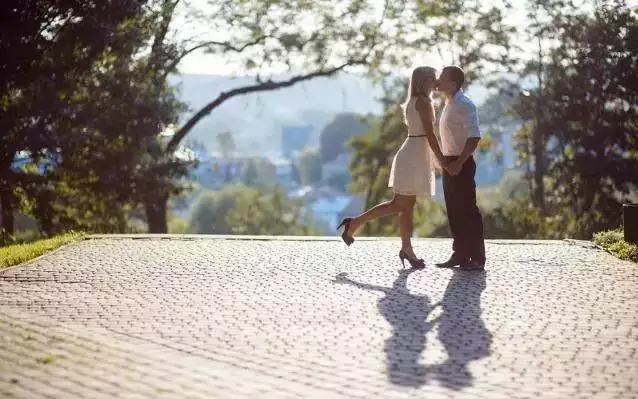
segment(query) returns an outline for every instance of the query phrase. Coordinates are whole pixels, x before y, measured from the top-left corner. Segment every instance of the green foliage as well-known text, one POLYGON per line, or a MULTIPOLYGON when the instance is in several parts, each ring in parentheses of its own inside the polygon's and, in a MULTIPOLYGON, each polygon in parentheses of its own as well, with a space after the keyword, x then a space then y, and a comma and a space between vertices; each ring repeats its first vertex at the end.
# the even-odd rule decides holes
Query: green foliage
POLYGON ((604 231, 595 233, 593 237, 593 241, 614 255, 621 259, 638 263, 638 245, 624 241, 623 233, 622 229, 615 229, 617 230, 604 231))
POLYGON ((189 225, 188 221, 175 217, 170 217, 168 220, 168 234, 184 234, 189 233, 189 225))
POLYGON ((318 233, 313 229, 307 226, 307 221, 304 217, 302 206, 300 202, 287 199, 284 191, 278 188, 272 189, 258 189, 253 187, 233 186, 228 186, 219 191, 203 193, 198 199, 192 212, 188 230, 194 233, 217 234, 278 235, 310 235, 318 233))
MULTIPOLYGON (((50 235, 67 228, 80 228, 103 233, 127 230, 127 220, 143 204, 150 231, 165 232, 167 200, 183 190, 180 180, 185 176, 188 163, 175 159, 173 152, 176 146, 168 146, 156 134, 175 123, 183 108, 168 85, 167 76, 174 72, 182 59, 200 48, 237 65, 244 65, 257 76, 252 92, 286 87, 261 78, 264 70, 284 67, 301 72, 304 79, 336 73, 347 66, 364 65, 372 72, 389 72, 397 65, 411 64, 410 50, 455 43, 469 55, 458 60, 463 66, 474 65, 474 72, 489 59, 481 50, 487 47, 504 49, 506 37, 499 10, 485 10, 459 3, 452 6, 440 1, 425 5, 420 2, 387 2, 381 7, 377 1, 279 0, 260 2, 225 0, 207 3, 207 9, 189 13, 210 26, 212 32, 226 32, 224 43, 216 37, 189 38, 179 43, 170 33, 179 0, 106 1, 30 1, 6 0, 0 20, 0 111, 0 201, 3 223, 3 239, 13 233, 13 213, 18 208, 36 219, 43 234, 50 235), (16 152, 29 151, 33 158, 31 167, 17 172, 9 168, 16 152), (38 174, 33 167, 47 155, 54 159, 56 167, 38 174), (416 41, 406 40, 406 32, 420 26, 416 41)), ((198 112, 176 134, 170 143, 178 143, 195 123, 232 95, 222 92, 205 112, 198 112)), ((246 94, 251 90, 239 90, 234 95, 246 94)), ((342 147, 345 138, 333 142, 342 147)), ((447 54, 460 54, 455 47, 447 54)))
POLYGON ((231 228, 232 234, 255 235, 314 235, 319 232, 305 224, 303 219, 301 203, 287 199, 284 191, 280 189, 273 190, 245 192, 240 195, 226 217, 226 221, 231 228))
POLYGON ((298 161, 298 170, 300 181, 302 185, 311 185, 321 181, 322 175, 322 165, 320 156, 318 151, 314 150, 305 150, 300 155, 298 161))
MULTIPOLYGON (((178 180, 185 175, 188 164, 161 153, 162 142, 157 133, 176 120, 183 107, 176 99, 175 94, 160 77, 166 72, 162 66, 172 47, 162 41, 163 14, 167 1, 127 2, 116 5, 106 1, 96 5, 78 1, 48 3, 36 2, 8 7, 12 20, 7 23, 9 35, 1 37, 0 52, 25 55, 36 50, 38 56, 4 57, 0 67, 5 73, 0 83, 4 116, 0 122, 0 200, 4 216, 17 208, 37 220, 43 235, 50 235, 71 229, 99 232, 124 232, 127 228, 127 219, 137 206, 155 198, 177 193, 183 189, 178 180), (17 151, 26 151, 32 162, 18 171, 9 168, 17 151), (43 160, 49 162, 48 167, 42 171, 43 160), (149 55, 149 42, 155 43, 149 55)), ((5 237, 13 231, 10 217, 4 217, 5 237)))
POLYGON ((241 179, 242 183, 247 186, 253 186, 257 184, 259 177, 259 173, 255 159, 250 159, 246 165, 243 169, 241 179))
POLYGON ((538 129, 528 123, 517 134, 519 157, 529 179, 541 166, 544 176, 542 182, 545 187, 546 212, 561 221, 560 230, 571 237, 589 239, 594 232, 612 228, 620 223, 622 202, 629 198, 638 183, 638 176, 635 172, 638 155, 632 150, 638 147, 638 92, 633 71, 638 66, 637 19, 620 1, 609 2, 605 13, 598 12, 593 17, 578 15, 562 18, 558 36, 560 45, 551 51, 543 69, 544 88, 520 99, 519 110, 534 110, 529 101, 536 101, 544 106, 530 114, 521 111, 521 115, 538 120, 543 130, 544 151, 543 164, 539 166, 533 145, 538 129))

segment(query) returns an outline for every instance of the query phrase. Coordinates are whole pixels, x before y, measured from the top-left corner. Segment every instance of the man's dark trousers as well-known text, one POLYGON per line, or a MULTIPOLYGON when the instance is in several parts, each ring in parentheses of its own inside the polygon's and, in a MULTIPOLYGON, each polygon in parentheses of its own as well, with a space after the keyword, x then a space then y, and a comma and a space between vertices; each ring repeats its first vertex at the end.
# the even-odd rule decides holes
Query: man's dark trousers
MULTIPOLYGON (((476 163, 471 155, 463 165, 459 174, 455 176, 449 174, 447 170, 443 170, 443 188, 449 224, 453 240, 454 258, 470 258, 481 265, 485 263, 484 235, 482 218, 476 202, 476 186, 475 181, 476 163)), ((455 156, 445 156, 446 161, 452 161, 459 158, 455 156)))

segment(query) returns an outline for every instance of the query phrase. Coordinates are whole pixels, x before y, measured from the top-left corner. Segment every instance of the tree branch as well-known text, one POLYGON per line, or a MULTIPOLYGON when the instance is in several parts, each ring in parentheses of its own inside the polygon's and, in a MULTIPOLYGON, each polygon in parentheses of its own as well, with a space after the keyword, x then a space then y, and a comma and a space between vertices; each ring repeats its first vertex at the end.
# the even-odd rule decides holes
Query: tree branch
POLYGON ((166 78, 169 74, 173 72, 182 60, 184 58, 193 52, 203 48, 214 46, 219 46, 224 47, 224 50, 236 52, 240 53, 244 51, 248 47, 256 45, 260 43, 270 36, 265 35, 258 38, 253 41, 246 43, 240 47, 236 47, 230 44, 230 42, 208 41, 201 43, 186 50, 181 53, 165 70, 163 77, 166 78))
POLYGON ((227 92, 223 92, 213 101, 202 108, 183 125, 175 134, 171 139, 166 147, 165 153, 171 154, 175 151, 182 140, 199 121, 210 113, 214 109, 230 98, 241 95, 256 92, 275 90, 291 86, 297 83, 319 77, 326 76, 330 76, 343 69, 349 66, 366 64, 366 59, 359 59, 355 60, 351 60, 339 66, 325 70, 322 69, 303 75, 296 76, 288 80, 277 82, 269 80, 256 84, 233 89, 227 92))

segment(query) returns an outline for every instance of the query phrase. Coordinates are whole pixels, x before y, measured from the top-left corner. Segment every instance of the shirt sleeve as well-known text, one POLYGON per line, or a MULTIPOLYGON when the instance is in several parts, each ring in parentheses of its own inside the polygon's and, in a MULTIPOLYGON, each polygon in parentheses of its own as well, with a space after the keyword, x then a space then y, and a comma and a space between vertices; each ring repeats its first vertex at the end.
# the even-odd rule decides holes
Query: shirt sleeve
POLYGON ((473 137, 480 138, 479 122, 478 115, 476 107, 473 103, 465 103, 460 108, 460 114, 462 118, 465 127, 468 133, 468 137, 473 137))

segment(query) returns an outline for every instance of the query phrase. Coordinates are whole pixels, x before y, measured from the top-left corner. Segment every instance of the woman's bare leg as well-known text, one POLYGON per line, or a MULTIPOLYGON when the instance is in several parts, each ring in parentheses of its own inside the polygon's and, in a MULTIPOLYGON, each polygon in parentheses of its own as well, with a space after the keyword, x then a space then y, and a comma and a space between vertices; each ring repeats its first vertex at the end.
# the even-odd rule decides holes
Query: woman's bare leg
POLYGON ((413 212, 416 199, 415 195, 407 197, 405 205, 400 214, 399 219, 399 225, 402 248, 409 256, 416 257, 412 249, 411 238, 413 231, 413 212))
POLYGON ((376 219, 401 212, 401 210, 405 205, 405 200, 406 196, 396 194, 393 199, 376 205, 360 215, 352 218, 352 219, 348 233, 352 237, 360 227, 366 223, 376 219))

